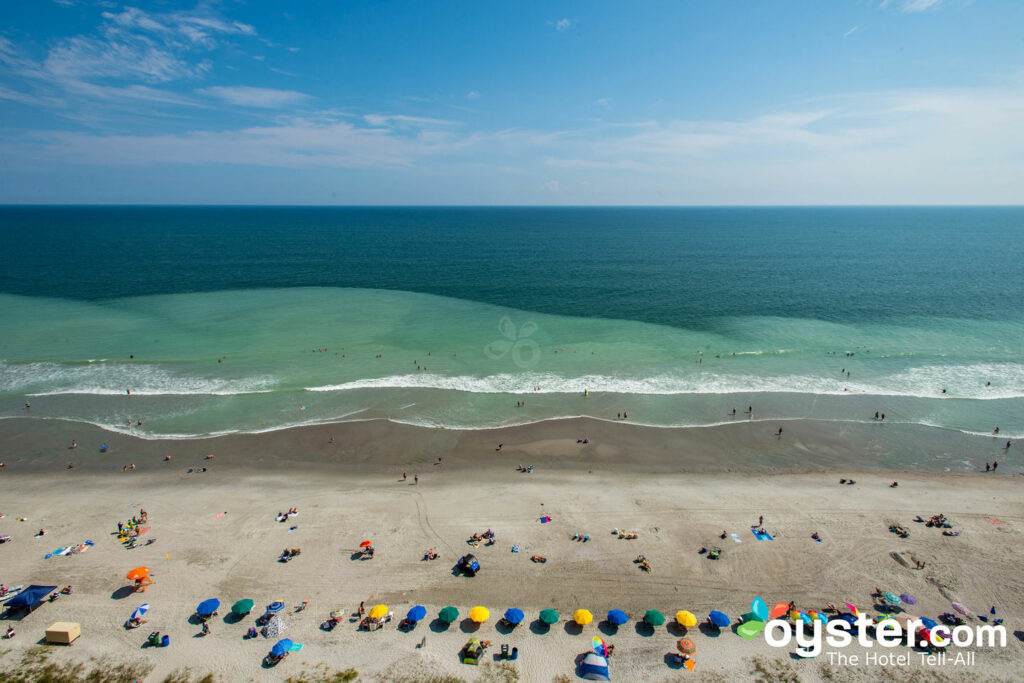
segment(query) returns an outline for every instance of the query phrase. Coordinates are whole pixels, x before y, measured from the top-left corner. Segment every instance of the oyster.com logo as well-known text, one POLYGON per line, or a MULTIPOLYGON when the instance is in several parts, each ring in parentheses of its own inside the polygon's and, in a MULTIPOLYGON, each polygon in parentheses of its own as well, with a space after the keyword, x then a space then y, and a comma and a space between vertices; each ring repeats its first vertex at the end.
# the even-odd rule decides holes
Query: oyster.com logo
POLYGON ((484 350, 485 355, 493 360, 500 360, 508 355, 515 365, 521 368, 533 367, 540 361, 540 348, 537 342, 530 338, 538 328, 535 322, 527 321, 517 328, 509 316, 500 318, 498 329, 503 338, 494 341, 487 345, 484 350))

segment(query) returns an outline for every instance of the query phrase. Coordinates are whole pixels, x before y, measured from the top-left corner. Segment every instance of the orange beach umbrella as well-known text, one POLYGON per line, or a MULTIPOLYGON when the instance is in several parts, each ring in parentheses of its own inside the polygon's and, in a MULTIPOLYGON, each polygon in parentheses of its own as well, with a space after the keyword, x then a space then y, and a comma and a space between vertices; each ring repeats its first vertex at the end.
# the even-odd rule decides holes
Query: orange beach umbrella
POLYGON ((360 547, 362 548, 366 548, 372 546, 372 542, 368 540, 365 540, 361 542, 360 547))
POLYGON ((128 572, 126 579, 134 581, 138 581, 148 576, 150 571, 150 568, 143 566, 137 567, 128 572))

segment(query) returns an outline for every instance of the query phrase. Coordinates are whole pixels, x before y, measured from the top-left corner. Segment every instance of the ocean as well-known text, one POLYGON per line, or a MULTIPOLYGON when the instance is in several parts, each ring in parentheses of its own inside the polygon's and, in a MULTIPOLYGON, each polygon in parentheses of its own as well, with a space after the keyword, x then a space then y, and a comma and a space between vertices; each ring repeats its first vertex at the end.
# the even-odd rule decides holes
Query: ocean
POLYGON ((909 423, 981 435, 1024 439, 1024 208, 434 208, 0 207, 3 267, 0 271, 0 416, 74 420, 149 438, 185 438, 379 417, 411 424, 473 429, 583 415, 662 427, 713 425, 751 419, 780 424, 789 419, 871 422, 877 410, 888 423, 909 423))

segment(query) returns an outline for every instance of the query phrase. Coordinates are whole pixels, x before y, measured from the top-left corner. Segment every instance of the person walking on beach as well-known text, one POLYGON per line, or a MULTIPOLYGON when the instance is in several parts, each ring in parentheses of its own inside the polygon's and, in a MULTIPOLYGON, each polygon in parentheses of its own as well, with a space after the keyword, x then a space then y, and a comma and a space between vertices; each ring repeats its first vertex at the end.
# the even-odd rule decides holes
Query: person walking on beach
POLYGON ((418 485, 418 474, 416 475, 414 475, 414 484, 417 485, 418 485))
POLYGON ((777 436, 780 437, 781 437, 783 430, 784 429, 780 426, 778 429, 777 436))
POLYGON ((406 481, 407 481, 407 473, 405 472, 403 472, 403 482, 406 481))
POLYGON ((991 468, 990 467, 989 463, 986 462, 985 469, 986 472, 989 472, 991 468))
POLYGON ((758 524, 759 528, 763 526, 763 515, 760 515, 758 524))
POLYGON ((365 603, 361 601, 358 610, 358 615, 360 618, 363 616, 365 608, 364 604, 365 603))

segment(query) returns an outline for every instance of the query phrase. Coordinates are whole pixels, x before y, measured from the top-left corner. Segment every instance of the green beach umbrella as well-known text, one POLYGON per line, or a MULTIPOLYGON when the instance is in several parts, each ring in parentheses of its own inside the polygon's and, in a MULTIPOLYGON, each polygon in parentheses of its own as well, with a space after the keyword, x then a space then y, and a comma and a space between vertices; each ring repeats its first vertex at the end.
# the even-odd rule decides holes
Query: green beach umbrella
POLYGON ((662 626, 665 622, 665 618, 663 614, 657 610, 651 609, 646 612, 643 620, 652 626, 662 626))
POLYGON ((235 602, 231 609, 232 613, 239 615, 244 615, 250 612, 254 606, 254 601, 250 599, 243 599, 235 602))
POLYGON ((459 616, 459 611, 455 607, 447 606, 441 610, 438 615, 441 620, 450 624, 456 621, 459 616))
POLYGON ((553 609, 545 609, 540 612, 539 617, 542 622, 546 624, 551 625, 558 622, 560 618, 558 612, 553 609))

